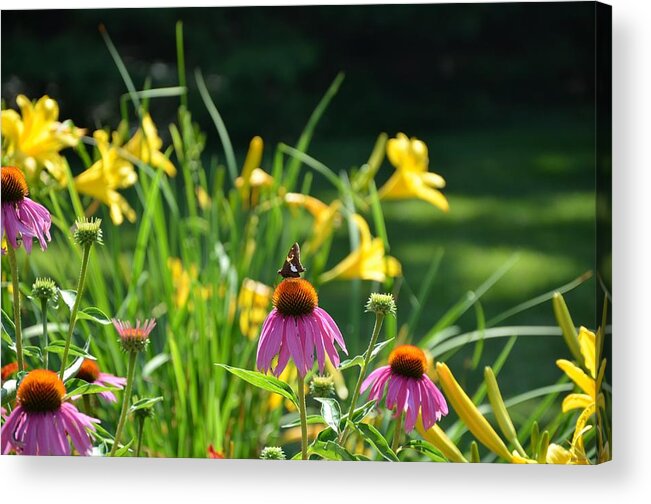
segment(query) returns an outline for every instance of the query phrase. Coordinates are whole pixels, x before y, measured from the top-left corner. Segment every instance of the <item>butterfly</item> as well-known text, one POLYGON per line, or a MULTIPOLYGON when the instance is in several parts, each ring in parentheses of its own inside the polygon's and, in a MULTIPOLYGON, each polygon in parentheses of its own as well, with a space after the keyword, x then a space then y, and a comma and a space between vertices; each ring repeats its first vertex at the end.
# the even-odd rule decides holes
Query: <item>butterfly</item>
POLYGON ((290 278, 288 277, 296 278, 300 277, 300 273, 304 272, 305 270, 300 260, 300 248, 298 243, 294 243, 288 252, 287 257, 282 267, 277 273, 284 278, 290 278))

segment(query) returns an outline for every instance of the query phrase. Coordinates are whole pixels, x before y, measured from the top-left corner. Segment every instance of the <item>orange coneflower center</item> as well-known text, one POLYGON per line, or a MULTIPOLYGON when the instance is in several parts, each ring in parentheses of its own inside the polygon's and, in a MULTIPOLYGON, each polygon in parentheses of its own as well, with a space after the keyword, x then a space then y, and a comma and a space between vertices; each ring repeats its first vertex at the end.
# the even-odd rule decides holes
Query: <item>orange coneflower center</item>
POLYGON ((423 351, 418 347, 411 345, 402 345, 395 348, 391 353, 389 357, 389 362, 392 372, 406 377, 419 378, 424 374, 427 368, 427 359, 423 351))
POLYGON ((18 371, 18 366, 17 362, 12 362, 2 367, 0 371, 1 379, 3 382, 6 380, 18 371))
POLYGON ((84 359, 77 373, 76 377, 87 382, 92 383, 96 381, 99 377, 100 371, 99 367, 96 362, 90 359, 84 359))
POLYGON ((27 183, 24 175, 21 170, 15 167, 3 167, 1 169, 1 188, 3 201, 11 202, 14 203, 23 200, 29 193, 27 183))
POLYGON ((61 405, 66 392, 65 386, 56 373, 52 371, 39 369, 30 372, 22 381, 17 392, 17 400, 20 406, 28 412, 46 412, 57 411, 61 405))
POLYGON ((282 315, 293 316, 298 316, 311 314, 318 304, 318 297, 316 291, 310 282, 301 278, 285 278, 276 288, 273 295, 272 300, 274 306, 282 315))

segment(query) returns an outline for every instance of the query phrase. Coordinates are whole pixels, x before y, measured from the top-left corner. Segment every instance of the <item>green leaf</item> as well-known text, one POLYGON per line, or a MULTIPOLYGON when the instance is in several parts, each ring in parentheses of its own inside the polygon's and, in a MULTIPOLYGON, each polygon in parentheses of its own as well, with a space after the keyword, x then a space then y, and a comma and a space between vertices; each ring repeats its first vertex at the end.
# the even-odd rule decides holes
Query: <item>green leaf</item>
MULTIPOLYGON (((324 419, 322 415, 307 415, 306 422, 308 425, 313 424, 326 424, 326 420, 324 419)), ((300 426, 300 418, 296 418, 296 419, 288 423, 281 425, 281 428, 290 428, 300 426)))
MULTIPOLYGON (((85 357, 79 357, 66 369, 64 373, 63 382, 66 383, 67 381, 75 376, 83 363, 85 357)), ((88 342, 85 349, 88 350, 88 342)))
POLYGON ((2 339, 9 344, 12 344, 15 339, 15 325, 13 321, 9 316, 4 310, 1 310, 2 328, 3 332, 2 335, 2 339))
POLYGON ((166 363, 170 361, 170 355, 162 353, 155 356, 143 366, 142 374, 143 378, 149 378, 153 373, 157 369, 161 366, 166 363))
POLYGON ((378 430, 370 424, 358 423, 355 427, 366 441, 373 445, 380 455, 387 460, 397 462, 399 459, 391 448, 386 440, 378 430))
MULTIPOLYGON (((88 353, 87 349, 84 349, 70 343, 69 355, 87 358, 93 360, 97 359, 89 353, 88 353)), ((63 354, 65 349, 65 342, 62 340, 58 341, 52 342, 48 346, 44 348, 44 351, 50 352, 52 353, 63 354)))
POLYGON ((17 386, 17 380, 15 379, 5 381, 2 385, 1 392, 1 403, 2 405, 6 404, 14 398, 16 394, 17 386))
POLYGON ((263 374, 259 372, 233 367, 223 364, 215 364, 215 365, 224 369, 234 375, 259 388, 278 394, 294 403, 298 408, 298 399, 296 395, 289 385, 274 377, 263 374))
POLYGON ((327 441, 325 442, 317 440, 308 448, 310 454, 315 454, 327 460, 346 461, 351 461, 355 460, 355 456, 333 441, 327 441))
POLYGON ((138 410, 148 408, 159 402, 164 401, 162 396, 152 398, 144 398, 140 399, 133 403, 129 409, 129 413, 132 413, 138 410))
POLYGON ((92 394, 97 394, 103 392, 119 390, 119 388, 114 386, 104 386, 92 383, 84 382, 81 380, 76 380, 73 382, 76 386, 78 381, 83 383, 74 388, 64 396, 64 399, 68 399, 76 396, 92 394))
MULTIPOLYGON (((376 400, 372 400, 359 407, 354 410, 352 420, 353 423, 358 423, 362 421, 374 408, 376 404, 376 400)), ((347 414, 343 417, 347 419, 347 414)))
POLYGON ((96 322, 102 325, 111 325, 111 320, 103 311, 96 307, 89 307, 78 312, 78 319, 82 319, 91 320, 96 322))
POLYGON ((63 290, 59 289, 59 293, 65 305, 72 311, 78 293, 74 290, 63 290))
POLYGON ((338 401, 332 398, 318 398, 314 398, 321 403, 321 416, 334 432, 339 433, 339 428, 341 417, 341 410, 338 401))
POLYGON ((412 440, 403 445, 402 449, 412 449, 429 457, 432 461, 439 462, 449 462, 446 458, 440 451, 427 441, 421 440, 412 440))
POLYGON ((133 437, 126 445, 124 445, 115 452, 114 456, 117 457, 122 457, 129 453, 130 452, 130 448, 134 441, 133 437))
MULTIPOLYGON (((349 359, 341 362, 338 368, 340 370, 342 370, 355 366, 363 367, 364 355, 359 355, 349 359)), ((382 350, 390 343, 394 340, 394 338, 390 338, 386 340, 376 344, 373 349, 371 353, 369 363, 373 361, 382 350)))

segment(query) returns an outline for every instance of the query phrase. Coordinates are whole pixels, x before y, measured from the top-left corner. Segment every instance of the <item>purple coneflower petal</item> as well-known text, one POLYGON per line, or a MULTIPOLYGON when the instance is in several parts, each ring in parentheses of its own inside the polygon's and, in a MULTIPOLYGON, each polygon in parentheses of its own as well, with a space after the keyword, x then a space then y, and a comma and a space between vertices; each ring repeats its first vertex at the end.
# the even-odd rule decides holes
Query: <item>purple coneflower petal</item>
POLYGON ((415 425, 419 410, 421 409, 421 390, 419 380, 415 379, 409 379, 408 388, 408 406, 406 410, 405 421, 405 432, 411 432, 415 425))
POLYGON ((296 319, 288 317, 289 319, 287 325, 284 341, 288 346, 292 358, 299 372, 304 377, 308 370, 301 342, 299 338, 296 319))

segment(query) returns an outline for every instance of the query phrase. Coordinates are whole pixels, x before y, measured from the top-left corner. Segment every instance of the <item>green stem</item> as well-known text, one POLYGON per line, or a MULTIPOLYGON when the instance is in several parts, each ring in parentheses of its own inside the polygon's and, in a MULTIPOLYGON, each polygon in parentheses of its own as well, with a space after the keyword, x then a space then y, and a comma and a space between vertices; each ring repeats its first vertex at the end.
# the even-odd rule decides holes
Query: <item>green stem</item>
POLYGON ((301 428, 301 437, 302 441, 301 445, 302 459, 307 461, 308 457, 308 452, 307 419, 306 410, 304 377, 298 374, 298 387, 299 409, 301 428))
POLYGON ((7 242, 7 251, 12 277, 14 317, 16 344, 16 349, 18 369, 20 371, 24 370, 24 363, 22 341, 22 329, 20 311, 20 288, 18 274, 18 268, 16 258, 15 251, 11 244, 7 242))
POLYGON ((82 298, 85 281, 92 243, 84 246, 81 268, 78 283, 75 301, 71 310, 68 333, 64 350, 61 362, 61 368, 59 374, 61 380, 63 380, 64 374, 66 367, 73 333, 76 322, 79 306, 82 298))
MULTIPOLYGON (((48 299, 41 299, 42 323, 42 341, 43 349, 48 348, 48 341, 47 318, 47 307, 48 299)), ((49 369, 48 365, 49 363, 49 352, 44 350, 43 361, 44 369, 49 369)))
POLYGON ((372 352, 379 336, 385 315, 382 313, 376 313, 376 318, 370 342, 365 354, 364 359, 352 397, 350 406, 347 417, 346 423, 339 437, 338 441, 340 445, 344 442, 348 429, 348 422, 352 421, 352 418, 360 393, 361 386, 366 375, 372 352))
POLYGON ((145 418, 144 416, 140 417, 139 416, 138 423, 137 444, 135 455, 135 456, 139 458, 142 444, 143 431, 144 429, 145 418))
POLYGON ((123 402, 121 412, 116 431, 112 448, 109 456, 114 456, 117 450, 125 423, 130 402, 133 382, 134 378, 137 352, 129 352, 129 358, 127 376, 127 380, 123 397, 123 402))
POLYGON ((397 423, 395 428, 394 435, 391 447, 392 451, 396 452, 400 444, 400 439, 402 435, 402 429, 404 412, 401 411, 397 419, 397 423))
POLYGON ((83 397, 83 401, 85 413, 90 416, 93 416, 92 408, 89 394, 85 394, 81 397, 83 397))

